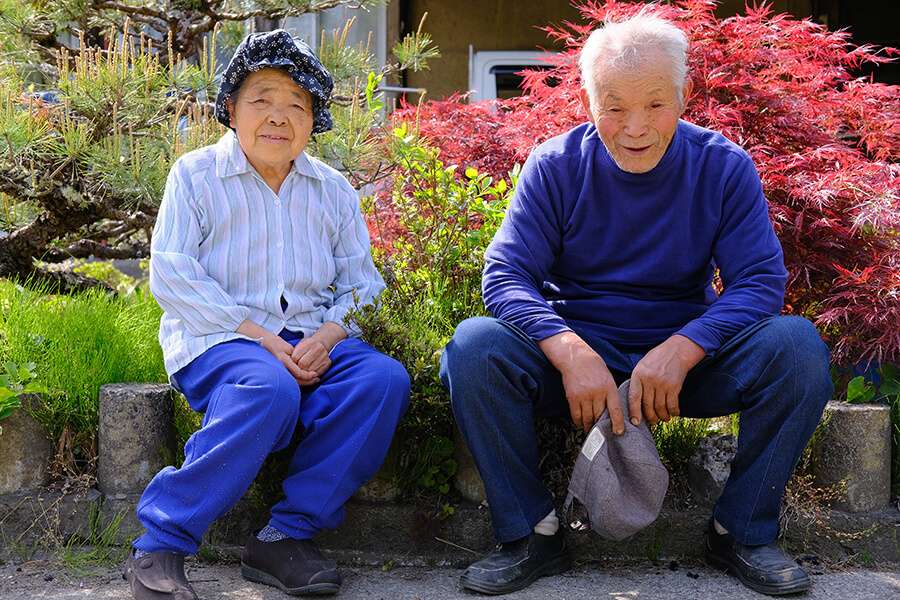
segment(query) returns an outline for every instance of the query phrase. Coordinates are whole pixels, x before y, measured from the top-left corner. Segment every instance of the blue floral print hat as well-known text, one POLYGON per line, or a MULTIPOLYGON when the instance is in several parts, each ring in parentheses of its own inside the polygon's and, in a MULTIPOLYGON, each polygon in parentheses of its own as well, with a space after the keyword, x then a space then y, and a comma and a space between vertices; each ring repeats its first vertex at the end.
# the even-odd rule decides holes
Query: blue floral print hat
POLYGON ((215 114, 218 121, 226 126, 231 127, 229 114, 226 104, 227 100, 236 92, 249 74, 265 68, 279 68, 287 72, 293 81, 310 93, 313 101, 314 124, 312 134, 322 133, 332 129, 332 118, 326 106, 334 87, 332 77, 305 42, 295 38, 284 29, 251 34, 240 43, 222 77, 215 107, 215 114))

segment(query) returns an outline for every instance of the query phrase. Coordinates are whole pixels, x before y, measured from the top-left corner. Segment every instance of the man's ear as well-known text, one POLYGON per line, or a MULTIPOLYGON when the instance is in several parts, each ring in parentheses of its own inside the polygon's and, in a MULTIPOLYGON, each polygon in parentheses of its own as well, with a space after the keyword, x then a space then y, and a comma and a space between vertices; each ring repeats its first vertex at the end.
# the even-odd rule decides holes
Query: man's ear
POLYGON ((686 105, 692 92, 693 88, 693 83, 692 79, 688 76, 682 89, 682 113, 686 105))
POLYGON ((591 108, 591 103, 590 96, 586 88, 582 87, 579 90, 578 95, 585 110, 588 120, 592 123, 594 123, 594 119, 593 114, 591 108))

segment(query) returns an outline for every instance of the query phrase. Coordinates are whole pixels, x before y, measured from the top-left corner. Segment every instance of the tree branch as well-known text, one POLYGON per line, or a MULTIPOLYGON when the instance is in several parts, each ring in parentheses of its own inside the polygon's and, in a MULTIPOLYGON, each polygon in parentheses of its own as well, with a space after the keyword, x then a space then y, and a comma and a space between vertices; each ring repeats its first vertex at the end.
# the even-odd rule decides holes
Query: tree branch
POLYGON ((148 258, 150 253, 148 244, 134 244, 125 248, 113 247, 99 243, 93 240, 83 239, 68 245, 64 249, 54 248, 43 255, 42 260, 49 263, 58 263, 73 258, 87 258, 91 256, 103 260, 148 258))

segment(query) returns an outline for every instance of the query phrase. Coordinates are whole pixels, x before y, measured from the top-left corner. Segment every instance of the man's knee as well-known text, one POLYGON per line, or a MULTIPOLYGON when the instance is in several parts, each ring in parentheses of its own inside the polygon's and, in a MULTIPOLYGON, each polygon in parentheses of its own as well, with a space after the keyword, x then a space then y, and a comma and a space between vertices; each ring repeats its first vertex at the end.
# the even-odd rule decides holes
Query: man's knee
POLYGON ((817 329, 808 319, 799 316, 785 315, 771 319, 763 331, 767 341, 772 348, 786 355, 789 360, 801 367, 807 368, 814 372, 828 371, 829 363, 829 349, 822 340, 817 329))
POLYGON ((792 374, 808 388, 817 391, 813 396, 827 401, 833 390, 830 374, 830 352, 813 323, 804 317, 786 315, 771 319, 760 333, 772 356, 773 366, 792 374))
POLYGON ((458 372, 469 372, 472 364, 482 363, 497 346, 499 340, 509 335, 509 330, 504 324, 495 319, 487 317, 473 317, 462 321, 457 327, 453 336, 446 346, 441 358, 441 366, 442 380, 445 375, 454 375, 458 372))

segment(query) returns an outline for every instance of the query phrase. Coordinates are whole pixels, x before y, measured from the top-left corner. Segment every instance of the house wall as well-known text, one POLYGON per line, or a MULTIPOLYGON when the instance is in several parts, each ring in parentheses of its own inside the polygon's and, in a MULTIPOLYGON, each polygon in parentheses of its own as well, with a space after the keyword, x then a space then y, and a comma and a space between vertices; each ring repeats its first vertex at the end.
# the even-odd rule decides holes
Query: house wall
MULTIPOLYGON (((416 30, 423 14, 427 12, 424 28, 432 37, 442 55, 440 59, 432 60, 430 70, 406 74, 404 84, 409 87, 426 89, 428 99, 440 99, 456 92, 467 91, 468 85, 469 45, 474 51, 505 50, 534 51, 540 49, 558 51, 563 49, 563 45, 550 39, 538 27, 566 22, 582 23, 580 13, 572 5, 570 0, 544 0, 537 2, 515 0, 392 0, 400 24, 397 29, 403 34, 416 30)), ((829 13, 834 12, 839 0, 771 0, 774 13, 788 13, 801 17, 813 16, 816 21, 830 24, 829 13)), ((744 11, 746 0, 723 0, 716 11, 718 17, 730 16, 744 11)), ((865 3, 884 1, 893 2, 898 0, 860 0, 865 3)))
POLYGON ((571 0, 542 0, 538 2, 514 0, 409 0, 405 12, 404 29, 407 33, 416 29, 423 14, 428 13, 424 28, 432 37, 441 54, 441 58, 432 61, 430 70, 406 74, 405 86, 427 89, 427 99, 440 99, 456 92, 466 91, 468 85, 469 45, 473 46, 473 51, 510 50, 534 51, 540 48, 556 51, 563 50, 563 45, 550 40, 545 33, 535 27, 565 21, 580 22, 580 14, 571 4, 571 0))

